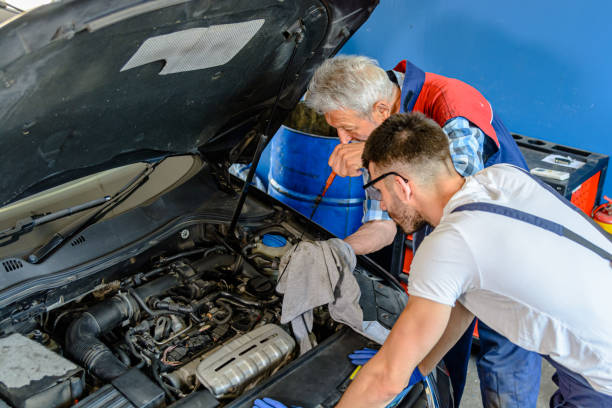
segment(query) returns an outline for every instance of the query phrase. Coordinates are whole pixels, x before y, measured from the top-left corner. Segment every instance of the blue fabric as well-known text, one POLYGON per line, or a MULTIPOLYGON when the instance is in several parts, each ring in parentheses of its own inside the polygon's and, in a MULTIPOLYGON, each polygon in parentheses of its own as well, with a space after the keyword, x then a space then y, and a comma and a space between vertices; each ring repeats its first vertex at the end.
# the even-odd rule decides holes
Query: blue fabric
POLYGON ((389 403, 385 408, 393 408, 397 406, 403 399, 408 393, 412 388, 412 386, 408 386, 389 403))
POLYGON ((403 389, 385 408, 392 408, 396 407, 400 403, 401 403, 404 398, 416 383, 423 381, 425 378, 417 367, 416 367, 411 376, 409 380, 409 385, 403 389))
POLYGON ((484 166, 487 167, 500 163, 505 163, 512 164, 523 169, 528 170, 527 164, 518 146, 508 130, 502 122, 497 113, 493 109, 493 118, 492 125, 496 133, 500 147, 499 147, 498 151, 488 158, 484 166))
MULTIPOLYGON (((374 349, 368 348, 367 347, 355 351, 347 356, 354 365, 364 365, 379 351, 374 349)), ((409 380, 408 387, 410 387, 418 382, 423 381, 425 378, 418 368, 416 366, 409 380)))
POLYGON ((512 343, 505 337, 494 331, 481 321, 478 322, 479 328, 480 350, 477 362, 477 369, 480 381, 481 394, 484 407, 496 407, 513 408, 536 407, 539 390, 541 369, 541 355, 525 350, 512 343))
POLYGON ((549 403, 550 408, 593 408, 612 407, 612 396, 604 394, 593 389, 583 377, 578 374, 571 371, 547 357, 545 357, 550 364, 556 369, 556 373, 552 377, 553 381, 559 388, 552 396, 549 403))
POLYGON ((381 209, 381 202, 377 200, 371 199, 368 197, 366 192, 366 199, 364 202, 364 215, 362 219, 362 224, 371 221, 387 220, 391 220, 391 218, 386 211, 381 209))
POLYGON ((408 61, 406 61, 406 69, 402 86, 400 112, 410 112, 412 111, 424 84, 425 80, 425 72, 408 61))
POLYGON ((449 373, 453 391, 453 401, 455 401, 455 407, 458 407, 462 397, 467 377, 468 364, 471 351, 474 327, 477 319, 474 319, 469 328, 443 358, 444 363, 449 373))
POLYGON ((485 136, 481 129, 471 123, 465 117, 456 117, 447 121, 443 128, 449 139, 449 147, 453 163, 455 168, 460 175, 466 177, 476 173, 484 168, 483 155, 485 136))
POLYGON ((347 356, 354 365, 363 365, 369 361, 377 352, 378 350, 373 349, 369 348, 365 348, 357 350, 347 356))
POLYGON ((253 408, 300 408, 302 407, 293 406, 289 406, 289 407, 278 401, 270 398, 263 398, 263 400, 261 399, 256 399, 254 402, 253 408))

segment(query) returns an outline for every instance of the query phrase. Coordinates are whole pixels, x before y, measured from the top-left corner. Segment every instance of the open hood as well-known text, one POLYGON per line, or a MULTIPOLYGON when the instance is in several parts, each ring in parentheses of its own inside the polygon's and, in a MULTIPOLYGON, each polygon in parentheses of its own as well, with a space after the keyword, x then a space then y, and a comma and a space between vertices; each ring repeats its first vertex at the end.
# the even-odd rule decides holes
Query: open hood
POLYGON ((271 134, 277 128, 285 114, 298 102, 316 68, 322 60, 333 55, 372 12, 377 0, 97 0, 76 0, 51 4, 27 13, 0 26, 0 144, 4 160, 0 161, 0 206, 40 190, 83 175, 89 172, 167 154, 201 151, 210 159, 227 163, 229 151, 249 135, 264 131, 269 121, 271 134), (278 108, 271 118, 271 109, 280 90, 278 108))

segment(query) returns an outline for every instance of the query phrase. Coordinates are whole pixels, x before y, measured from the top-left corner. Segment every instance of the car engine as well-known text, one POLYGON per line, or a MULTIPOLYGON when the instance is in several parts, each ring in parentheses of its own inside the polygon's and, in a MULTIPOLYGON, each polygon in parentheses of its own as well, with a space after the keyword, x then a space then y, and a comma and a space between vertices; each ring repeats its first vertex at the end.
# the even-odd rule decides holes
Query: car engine
MULTIPOLYGON (((122 278, 99 284, 95 289, 73 301, 42 316, 33 329, 26 333, 12 335, 0 340, 0 348, 11 355, 12 364, 30 368, 13 374, 22 376, 21 381, 7 381, 7 374, 0 374, 0 383, 15 385, 0 390, 2 396, 15 406, 48 408, 69 406, 88 407, 164 407, 197 391, 206 391, 214 402, 211 406, 221 406, 273 374, 296 356, 297 351, 290 327, 280 325, 282 298, 274 291, 280 258, 298 239, 297 234, 280 225, 242 233, 240 254, 231 249, 218 234, 218 226, 198 225, 182 230, 172 239, 160 245, 148 260, 122 278), (52 381, 42 382, 35 376, 42 366, 58 368, 46 374, 52 381), (38 356, 44 355, 46 360, 31 357, 33 349, 38 356)), ((319 341, 337 331, 342 326, 330 319, 326 306, 315 309, 313 333, 319 341)))

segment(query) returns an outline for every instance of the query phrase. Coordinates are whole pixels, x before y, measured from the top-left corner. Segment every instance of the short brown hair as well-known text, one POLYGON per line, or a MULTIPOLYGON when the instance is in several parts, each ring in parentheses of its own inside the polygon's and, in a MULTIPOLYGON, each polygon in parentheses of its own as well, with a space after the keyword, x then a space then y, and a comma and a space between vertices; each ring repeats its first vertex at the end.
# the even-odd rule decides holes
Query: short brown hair
POLYGON ((450 155, 448 137, 437 123, 420 112, 393 114, 373 131, 366 142, 362 158, 366 169, 370 161, 381 167, 388 167, 394 164, 407 165, 415 169, 417 173, 426 176, 431 172, 432 166, 443 165, 448 168, 448 163, 452 163, 450 155))

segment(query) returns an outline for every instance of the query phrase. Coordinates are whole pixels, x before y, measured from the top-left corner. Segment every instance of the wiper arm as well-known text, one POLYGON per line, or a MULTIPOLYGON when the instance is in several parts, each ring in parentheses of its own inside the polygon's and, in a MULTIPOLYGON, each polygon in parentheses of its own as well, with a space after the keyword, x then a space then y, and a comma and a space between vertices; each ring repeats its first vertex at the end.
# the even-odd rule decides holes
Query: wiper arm
POLYGON ((33 252, 27 257, 29 262, 34 263, 39 263, 54 251, 58 249, 66 242, 83 230, 98 221, 124 201, 144 184, 148 181, 149 177, 159 162, 152 164, 147 164, 147 167, 137 175, 105 202, 101 208, 92 214, 70 225, 58 232, 45 244, 33 252))
POLYGON ((101 205, 109 201, 112 198, 109 196, 106 196, 87 202, 38 217, 28 217, 20 220, 13 226, 0 232, 0 246, 4 246, 9 244, 18 240, 20 236, 29 233, 35 228, 46 223, 78 213, 101 205))

